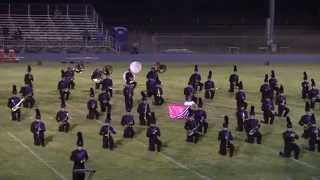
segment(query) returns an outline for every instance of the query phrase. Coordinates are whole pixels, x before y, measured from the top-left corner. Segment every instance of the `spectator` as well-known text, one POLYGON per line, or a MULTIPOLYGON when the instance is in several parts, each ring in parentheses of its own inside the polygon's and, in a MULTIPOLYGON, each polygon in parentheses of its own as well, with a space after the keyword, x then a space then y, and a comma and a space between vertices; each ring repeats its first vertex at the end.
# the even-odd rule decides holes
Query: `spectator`
POLYGON ((18 27, 16 31, 14 33, 14 39, 17 40, 22 40, 23 39, 22 34, 22 32, 20 28, 18 27))
POLYGON ((2 30, 3 37, 8 38, 9 36, 9 31, 8 27, 4 26, 3 25, 2 30))
POLYGON ((90 34, 88 30, 84 30, 82 33, 83 40, 86 44, 87 43, 91 40, 91 38, 90 34))
POLYGON ((105 36, 106 36, 105 32, 101 31, 97 31, 96 35, 96 39, 99 41, 101 41, 105 40, 105 36))
POLYGON ((136 41, 132 44, 132 49, 131 54, 138 54, 139 52, 139 43, 140 42, 136 41))

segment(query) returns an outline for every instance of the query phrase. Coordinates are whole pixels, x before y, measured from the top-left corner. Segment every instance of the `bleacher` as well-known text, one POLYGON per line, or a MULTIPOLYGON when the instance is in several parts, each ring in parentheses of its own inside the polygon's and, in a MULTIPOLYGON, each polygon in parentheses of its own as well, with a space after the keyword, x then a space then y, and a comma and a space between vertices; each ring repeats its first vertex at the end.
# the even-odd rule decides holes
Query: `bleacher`
POLYGON ((103 25, 102 20, 91 5, 85 4, 69 5, 71 4, 58 5, 60 6, 47 4, 39 5, 26 4, 24 5, 0 4, 0 48, 9 49, 16 49, 16 51, 23 51, 36 52, 40 51, 59 52, 63 51, 70 52, 95 51, 106 51, 113 50, 111 44, 112 38, 108 34, 103 25), (18 28, 21 28, 23 39, 17 41, 14 37, 14 33, 18 28), (9 30, 9 36, 4 38, 2 31, 2 27, 7 27, 9 30), (85 31, 88 31, 90 35, 90 40, 88 41, 83 40, 83 35, 85 31))

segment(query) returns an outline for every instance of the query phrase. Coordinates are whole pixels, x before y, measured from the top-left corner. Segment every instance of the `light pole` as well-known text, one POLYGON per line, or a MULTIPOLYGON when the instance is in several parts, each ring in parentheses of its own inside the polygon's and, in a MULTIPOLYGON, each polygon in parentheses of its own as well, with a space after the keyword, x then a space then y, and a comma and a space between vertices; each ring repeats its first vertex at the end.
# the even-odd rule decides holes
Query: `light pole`
POLYGON ((274 36, 274 32, 275 16, 275 0, 269 0, 269 18, 267 18, 267 23, 266 21, 267 29, 267 45, 269 49, 271 49, 272 52, 275 52, 276 50, 276 46, 274 36))

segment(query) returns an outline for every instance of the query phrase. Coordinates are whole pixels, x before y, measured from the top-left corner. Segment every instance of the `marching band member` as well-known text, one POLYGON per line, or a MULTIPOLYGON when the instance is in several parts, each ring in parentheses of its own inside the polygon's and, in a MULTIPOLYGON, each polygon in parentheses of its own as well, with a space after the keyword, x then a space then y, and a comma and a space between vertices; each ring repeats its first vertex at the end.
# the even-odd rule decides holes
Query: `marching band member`
POLYGON ((273 101, 269 98, 267 98, 263 100, 261 110, 262 108, 263 114, 263 119, 264 119, 263 123, 268 124, 269 124, 269 120, 271 125, 272 124, 273 124, 275 118, 274 109, 273 101))
POLYGON ((190 117, 189 117, 185 123, 184 129, 188 132, 186 134, 187 136, 186 141, 189 142, 197 144, 196 143, 198 142, 201 132, 200 134, 199 129, 200 125, 196 122, 192 116, 190 117))
POLYGON ((102 83, 102 89, 100 90, 104 91, 107 91, 110 97, 110 99, 113 95, 113 82, 111 76, 111 74, 109 70, 106 70, 105 73, 106 77, 103 81, 102 79, 101 85, 102 83))
POLYGON ((194 119, 197 123, 197 124, 201 125, 199 127, 199 132, 204 135, 207 133, 208 126, 207 115, 206 111, 203 109, 203 105, 202 98, 199 98, 198 100, 198 104, 197 108, 194 112, 194 119))
POLYGON ((261 85, 260 88, 261 97, 261 101, 262 103, 264 99, 268 98, 272 100, 273 100, 273 91, 270 86, 268 82, 268 74, 265 74, 264 82, 265 83, 261 85))
POLYGON ((161 86, 161 82, 162 81, 158 80, 155 87, 154 87, 155 89, 153 91, 154 101, 154 105, 162 105, 164 102, 164 98, 162 97, 163 93, 163 90, 161 86))
POLYGON ((71 85, 70 81, 66 79, 68 78, 64 77, 58 82, 57 89, 59 90, 61 102, 63 100, 68 100, 70 95, 70 91, 71 85))
POLYGON ((88 111, 87 119, 93 120, 94 119, 99 119, 99 112, 97 111, 98 107, 98 103, 96 99, 95 98, 95 94, 93 88, 90 88, 90 98, 87 103, 87 108, 89 112, 88 111))
POLYGON ((284 93, 284 89, 282 85, 280 85, 279 92, 276 98, 276 103, 278 106, 278 111, 277 115, 280 117, 286 117, 290 111, 288 107, 286 105, 286 97, 284 93))
POLYGON ((239 106, 236 114, 237 122, 237 126, 236 130, 242 132, 244 128, 244 122, 248 119, 249 115, 248 116, 248 111, 247 111, 245 106, 239 106))
POLYGON ((125 127, 124 129, 123 136, 125 138, 133 138, 135 134, 135 132, 133 128, 134 124, 135 124, 133 115, 129 112, 131 111, 127 111, 127 114, 123 115, 121 121, 121 125, 125 127))
POLYGON ((91 80, 95 82, 95 88, 98 89, 100 88, 100 83, 103 78, 103 70, 99 68, 96 68, 93 72, 91 76, 91 80))
POLYGON ((270 88, 271 88, 273 92, 278 92, 278 80, 276 79, 274 70, 271 70, 271 79, 270 77, 269 82, 270 88))
POLYGON ((123 95, 125 99, 125 107, 126 111, 132 112, 131 111, 133 107, 133 105, 134 85, 132 84, 125 84, 124 87, 123 91, 123 95))
POLYGON ((262 136, 259 130, 261 126, 255 116, 254 106, 251 106, 250 113, 250 115, 248 119, 244 121, 244 127, 246 131, 247 137, 246 142, 250 143, 254 143, 256 138, 256 144, 261 144, 262 136))
POLYGON ((34 145, 38 146, 40 145, 44 147, 45 145, 45 134, 46 128, 45 124, 41 119, 40 109, 36 109, 36 111, 35 122, 34 120, 31 124, 31 128, 30 129, 33 134, 34 141, 34 145))
POLYGON ((308 141, 309 147, 309 151, 314 152, 316 148, 316 144, 317 146, 317 151, 320 152, 320 130, 316 125, 315 123, 311 123, 313 124, 308 128, 307 133, 308 131, 308 136, 309 140, 308 141))
POLYGON ((302 89, 301 94, 302 94, 302 98, 305 99, 308 97, 308 93, 310 88, 310 84, 308 80, 308 77, 306 72, 304 72, 303 75, 303 80, 301 84, 302 89))
POLYGON ((147 95, 142 91, 141 90, 141 94, 142 98, 141 101, 138 106, 137 108, 137 112, 139 115, 139 124, 142 125, 146 125, 146 122, 149 117, 148 118, 150 111, 150 106, 147 101, 147 95))
POLYGON ((304 131, 302 135, 303 138, 307 139, 308 137, 308 131, 309 127, 313 124, 316 124, 316 120, 314 115, 311 111, 310 109, 310 105, 307 101, 305 104, 305 111, 306 113, 302 116, 301 117, 299 123, 299 125, 304 127, 304 131))
POLYGON ((67 67, 66 71, 64 71, 63 76, 67 81, 68 83, 69 81, 69 87, 72 89, 76 88, 75 87, 74 77, 75 75, 74 71, 71 67, 67 67))
POLYGON ((300 150, 299 146, 294 141, 300 137, 294 132, 292 128, 292 124, 290 119, 291 118, 287 116, 287 129, 286 131, 282 133, 282 135, 284 142, 284 150, 279 153, 282 157, 291 157, 292 150, 294 153, 294 158, 297 159, 299 158, 300 150))
POLYGON ((103 125, 100 130, 100 132, 99 134, 103 137, 102 140, 102 146, 104 149, 108 149, 113 150, 114 146, 114 141, 112 135, 112 134, 116 134, 116 130, 111 126, 111 113, 107 114, 107 117, 104 124, 103 125))
POLYGON ((106 112, 107 110, 107 113, 111 113, 111 109, 112 107, 110 103, 111 98, 109 93, 111 92, 107 90, 109 89, 104 89, 106 90, 101 90, 103 91, 99 94, 98 98, 100 106, 101 112, 106 112))
POLYGON ((243 89, 243 84, 241 80, 238 84, 239 89, 235 96, 236 101, 238 110, 240 107, 244 107, 246 110, 248 103, 247 105, 246 98, 246 94, 244 90, 243 89))
POLYGON ((184 89, 185 100, 186 100, 190 97, 194 97, 195 91, 191 82, 188 83, 188 84, 184 89))
POLYGON ((147 96, 150 97, 155 93, 153 92, 156 86, 156 84, 157 84, 155 79, 150 78, 150 80, 149 78, 146 82, 146 88, 147 96))
POLYGON ((132 85, 133 89, 137 86, 137 82, 135 80, 134 74, 131 72, 130 67, 127 72, 125 74, 125 82, 126 80, 125 84, 130 85, 132 85))
POLYGON ((238 66, 234 65, 233 74, 230 75, 229 80, 230 85, 229 90, 229 92, 234 92, 234 88, 237 86, 238 86, 239 78, 239 77, 237 73, 237 67, 238 66))
POLYGON ((33 90, 31 86, 29 84, 25 84, 25 86, 21 87, 20 91, 19 92, 22 96, 24 98, 23 107, 28 108, 33 108, 33 107, 35 103, 35 99, 33 97, 34 93, 33 95, 33 90))
POLYGON ((158 77, 158 73, 153 65, 148 73, 147 73, 146 77, 149 81, 149 79, 154 79, 155 81, 158 77))
POLYGON ((311 109, 314 109, 315 107, 315 103, 318 102, 320 103, 320 93, 319 89, 316 88, 316 85, 314 79, 311 79, 311 88, 308 93, 308 94, 310 101, 310 105, 311 109))
POLYGON ((223 155, 227 155, 227 150, 229 150, 229 156, 232 157, 234 152, 234 146, 232 142, 233 141, 233 137, 231 131, 228 130, 228 123, 229 121, 228 116, 224 116, 224 118, 223 129, 219 131, 218 137, 218 141, 220 142, 219 154, 223 155))
POLYGON ((157 120, 155 116, 155 112, 150 112, 147 117, 148 117, 147 120, 147 126, 150 126, 151 122, 152 122, 156 123, 157 121, 157 120))
POLYGON ((205 98, 208 99, 213 99, 215 94, 215 85, 213 80, 212 79, 212 71, 210 70, 208 74, 208 79, 204 84, 205 94, 205 98))
POLYGON ((150 127, 147 130, 146 135, 149 139, 149 145, 148 150, 151 151, 155 151, 157 149, 158 153, 159 152, 161 151, 162 143, 160 139, 159 140, 160 135, 161 137, 160 128, 156 126, 156 122, 155 121, 151 121, 150 123, 150 127))
POLYGON ((190 81, 195 91, 202 91, 203 87, 203 83, 201 83, 201 76, 199 72, 198 71, 198 65, 195 65, 194 68, 194 72, 189 79, 189 83, 190 81))
POLYGON ((20 121, 21 117, 21 112, 20 108, 21 103, 23 100, 17 96, 17 90, 16 85, 13 85, 12 88, 12 92, 13 96, 8 99, 7 107, 11 109, 11 117, 12 121, 20 121), (17 105, 17 109, 14 109, 14 107, 16 107, 17 105), (20 106, 19 104, 20 102, 20 106))
POLYGON ((31 70, 32 70, 30 65, 28 65, 26 74, 24 76, 24 80, 25 84, 28 84, 32 89, 33 85, 32 84, 34 80, 34 78, 31 72, 31 70))
POLYGON ((72 180, 85 180, 85 172, 78 172, 75 170, 82 170, 86 168, 85 165, 86 161, 88 161, 89 157, 87 152, 83 147, 84 143, 83 142, 83 137, 81 132, 78 132, 77 135, 77 149, 76 149, 71 153, 70 160, 74 162, 73 167, 72 180))
POLYGON ((69 112, 65 110, 66 106, 65 102, 66 101, 62 100, 61 105, 61 109, 57 112, 56 116, 56 120, 59 124, 59 129, 58 127, 59 132, 63 132, 67 133, 69 130, 70 126, 69 119, 70 119, 69 112))

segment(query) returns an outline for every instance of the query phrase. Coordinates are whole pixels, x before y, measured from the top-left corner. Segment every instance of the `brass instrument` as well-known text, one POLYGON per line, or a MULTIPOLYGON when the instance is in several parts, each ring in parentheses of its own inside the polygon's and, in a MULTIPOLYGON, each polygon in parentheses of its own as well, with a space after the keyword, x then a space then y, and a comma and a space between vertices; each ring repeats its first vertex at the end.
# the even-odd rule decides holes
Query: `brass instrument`
POLYGON ((155 66, 155 70, 160 73, 162 73, 166 72, 167 68, 168 67, 164 64, 160 64, 160 62, 156 62, 154 66, 155 66))
POLYGON ((156 135, 156 134, 158 131, 155 127, 152 133, 152 135, 156 135))
POLYGON ((146 122, 147 118, 147 104, 145 104, 144 113, 144 119, 146 122))
POLYGON ((188 131, 188 136, 192 136, 199 127, 199 125, 196 126, 196 127, 188 131))
POLYGON ((14 107, 13 106, 11 110, 14 112, 21 108, 21 106, 20 106, 23 102, 25 99, 26 98, 22 98, 14 107))
POLYGON ((157 97, 161 97, 160 88, 158 88, 157 91, 157 97))
POLYGON ((251 135, 251 136, 255 134, 258 129, 258 127, 256 127, 254 128, 249 131, 249 135, 251 135))
POLYGON ((96 78, 92 79, 95 83, 99 83, 104 79, 100 78, 96 78))

